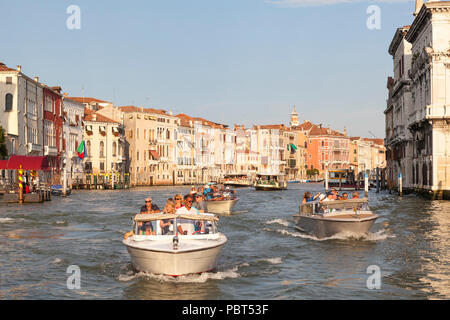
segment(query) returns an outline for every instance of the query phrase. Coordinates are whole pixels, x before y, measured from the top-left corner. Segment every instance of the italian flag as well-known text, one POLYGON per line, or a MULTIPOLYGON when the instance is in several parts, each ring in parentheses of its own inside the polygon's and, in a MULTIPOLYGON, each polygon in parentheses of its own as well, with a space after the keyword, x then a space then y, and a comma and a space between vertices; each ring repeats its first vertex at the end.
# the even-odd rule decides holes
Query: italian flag
POLYGON ((87 156, 87 153, 85 143, 83 139, 82 141, 78 147, 76 151, 77 151, 77 154, 81 160, 82 159, 86 156, 87 156))

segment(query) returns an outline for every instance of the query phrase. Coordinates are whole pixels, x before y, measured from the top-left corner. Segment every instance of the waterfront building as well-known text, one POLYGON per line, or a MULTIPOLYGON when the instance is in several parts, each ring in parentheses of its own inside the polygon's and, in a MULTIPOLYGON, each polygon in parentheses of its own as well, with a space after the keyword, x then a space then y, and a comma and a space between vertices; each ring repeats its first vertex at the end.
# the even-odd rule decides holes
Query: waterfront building
POLYGON ((326 170, 339 169, 349 169, 349 142, 350 140, 345 131, 341 133, 330 128, 323 128, 322 125, 313 125, 308 135, 307 148, 308 155, 306 164, 309 169, 318 169, 320 173, 319 175, 323 178, 326 170))
MULTIPOLYGON (((394 169, 395 162, 405 157, 401 152, 413 158, 409 161, 405 161, 401 170, 404 185, 418 191, 430 193, 439 198, 450 198, 450 164, 449 160, 450 148, 449 136, 450 102, 450 49, 449 45, 450 35, 450 1, 429 1, 425 3, 417 0, 414 21, 403 36, 410 47, 410 61, 405 61, 405 72, 408 67, 407 77, 411 99, 410 103, 406 103, 405 118, 402 124, 409 131, 411 140, 405 149, 398 150, 394 148, 391 139, 395 138, 395 132, 391 135, 390 130, 395 130, 399 127, 392 118, 393 114, 386 112, 386 145, 388 149, 388 171, 394 169)), ((396 81, 395 74, 394 79, 390 80, 390 86, 389 98, 394 98, 396 81)), ((395 188, 397 177, 391 177, 395 188)), ((391 102, 388 98, 388 110, 391 102)), ((398 72, 394 67, 394 74, 398 72)))
POLYGON ((413 183, 412 172, 413 138, 411 133, 408 129, 408 119, 412 109, 411 81, 409 74, 412 59, 411 48, 411 44, 404 38, 411 26, 406 26, 398 28, 390 45, 389 52, 393 58, 394 76, 388 78, 387 87, 389 92, 385 114, 385 119, 386 135, 385 142, 387 149, 387 170, 386 175, 388 186, 392 187, 397 184, 397 177, 401 172, 403 176, 403 186, 406 188, 411 188, 413 183))
POLYGON ((84 160, 86 173, 95 175, 99 184, 102 178, 104 182, 109 182, 112 176, 116 176, 117 173, 125 173, 125 159, 124 152, 125 148, 124 131, 123 126, 120 122, 113 120, 85 107, 84 126, 84 139, 86 144, 87 154, 84 160))
POLYGON ((201 174, 196 166, 195 157, 196 153, 195 142, 195 136, 194 119, 184 114, 179 114, 175 116, 179 119, 176 134, 177 145, 176 146, 177 171, 176 184, 196 184, 200 183, 199 179, 201 174))
POLYGON ((354 170, 356 176, 359 172, 359 154, 358 141, 362 138, 358 137, 350 137, 349 146, 349 169, 354 170))
POLYGON ((73 182, 77 181, 82 182, 84 175, 84 161, 80 159, 76 151, 78 147, 83 140, 84 126, 83 127, 84 108, 83 104, 74 100, 67 98, 67 94, 64 94, 63 101, 63 144, 65 152, 63 161, 67 174, 68 186, 71 186, 73 182))
MULTIPOLYGON (((116 108, 123 113, 123 123, 125 130, 125 134, 127 145, 125 151, 128 156, 127 168, 129 169, 131 185, 171 185, 176 183, 176 130, 178 126, 178 118, 168 113, 164 110, 131 106, 124 106, 116 108)), ((108 112, 109 108, 104 108, 100 112, 108 112)))
MULTIPOLYGON (((376 139, 356 137, 350 137, 349 156, 349 169, 353 169, 358 176, 359 173, 359 178, 363 179, 362 174, 367 173, 371 179, 376 177, 376 168, 382 169, 386 168, 386 160, 384 143, 384 139, 376 139)), ((381 171, 378 172, 381 176, 381 171)))
POLYGON ((8 155, 28 155, 33 156, 44 155, 43 118, 43 95, 44 85, 39 82, 37 77, 32 79, 24 74, 21 66, 17 66, 17 69, 8 68, 5 64, 0 63, 0 109, 2 112, 0 119, 0 125, 4 128, 6 135, 6 143, 8 155))
POLYGON ((260 160, 258 173, 285 173, 286 163, 284 151, 285 146, 283 136, 288 129, 283 123, 279 125, 257 125, 253 126, 253 131, 252 144, 256 145, 257 149, 253 151, 259 152, 259 158, 260 160))

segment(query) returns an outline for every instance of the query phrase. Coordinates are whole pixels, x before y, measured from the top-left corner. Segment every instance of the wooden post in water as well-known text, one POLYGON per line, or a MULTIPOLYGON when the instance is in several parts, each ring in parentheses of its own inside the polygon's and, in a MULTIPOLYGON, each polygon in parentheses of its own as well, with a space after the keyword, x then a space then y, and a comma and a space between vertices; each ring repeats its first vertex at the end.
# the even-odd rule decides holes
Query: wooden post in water
POLYGON ((328 181, 328 166, 326 166, 325 175, 325 190, 327 193, 329 188, 328 181))
POLYGON ((399 195, 401 198, 403 194, 402 187, 402 173, 399 173, 398 178, 398 185, 399 191, 399 195))
POLYGON ((379 169, 377 166, 376 171, 376 192, 379 193, 380 189, 380 184, 379 173, 379 169))
POLYGON ((366 172, 365 174, 364 184, 365 188, 365 196, 367 199, 368 195, 369 186, 368 179, 368 175, 366 172))
POLYGON ((111 173, 111 189, 114 190, 114 186, 115 180, 114 182, 115 177, 115 174, 113 173, 111 173))
POLYGON ((67 173, 66 168, 64 165, 63 172, 63 197, 66 197, 67 193, 67 173))

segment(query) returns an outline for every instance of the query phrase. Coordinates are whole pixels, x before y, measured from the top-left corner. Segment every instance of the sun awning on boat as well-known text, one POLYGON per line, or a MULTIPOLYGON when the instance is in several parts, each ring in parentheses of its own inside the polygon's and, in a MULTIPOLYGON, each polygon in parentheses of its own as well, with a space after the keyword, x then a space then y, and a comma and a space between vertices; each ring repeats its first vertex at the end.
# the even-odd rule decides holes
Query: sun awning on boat
POLYGON ((24 170, 50 170, 48 163, 48 158, 45 156, 28 156, 12 155, 8 160, 4 160, 0 161, 0 169, 13 170, 17 170, 21 168, 24 170))
POLYGON ((160 156, 158 152, 154 150, 150 150, 150 152, 152 156, 155 160, 159 160, 160 158, 160 156))

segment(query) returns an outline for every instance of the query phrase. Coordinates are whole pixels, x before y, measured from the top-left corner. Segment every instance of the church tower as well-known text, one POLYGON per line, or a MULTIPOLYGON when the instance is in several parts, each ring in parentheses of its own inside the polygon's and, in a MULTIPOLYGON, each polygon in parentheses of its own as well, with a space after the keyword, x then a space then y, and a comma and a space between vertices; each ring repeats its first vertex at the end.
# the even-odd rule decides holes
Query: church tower
POLYGON ((295 105, 293 106, 293 110, 291 114, 290 127, 300 126, 298 125, 300 125, 299 120, 298 113, 296 112, 295 105))

